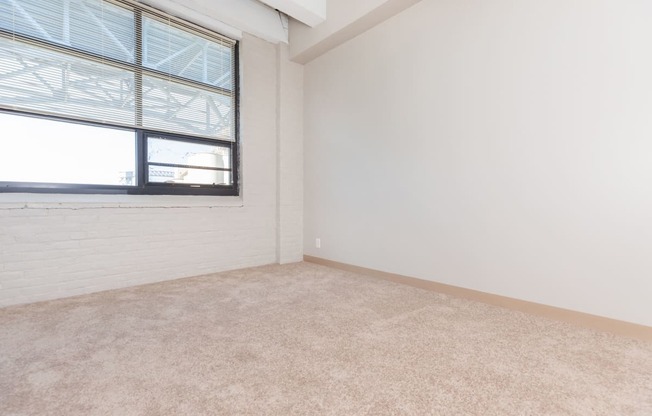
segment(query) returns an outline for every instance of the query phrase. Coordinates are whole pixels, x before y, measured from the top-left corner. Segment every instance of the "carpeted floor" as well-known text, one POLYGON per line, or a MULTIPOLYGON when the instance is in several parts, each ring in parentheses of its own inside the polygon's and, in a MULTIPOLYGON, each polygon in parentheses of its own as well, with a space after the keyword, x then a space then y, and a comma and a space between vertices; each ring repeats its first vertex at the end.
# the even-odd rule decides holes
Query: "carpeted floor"
POLYGON ((541 318, 311 264, 303 263, 280 266, 267 266, 23 306, 0 309, 0 414, 5 415, 374 415, 395 414, 418 415, 652 415, 652 344, 582 329, 541 318))

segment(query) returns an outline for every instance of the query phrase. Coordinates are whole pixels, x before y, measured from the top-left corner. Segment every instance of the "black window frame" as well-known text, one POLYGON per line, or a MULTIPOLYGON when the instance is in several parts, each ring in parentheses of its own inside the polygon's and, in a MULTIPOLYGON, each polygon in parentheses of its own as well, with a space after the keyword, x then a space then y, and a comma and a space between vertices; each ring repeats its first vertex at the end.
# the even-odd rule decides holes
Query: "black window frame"
MULTIPOLYGON (((136 127, 127 127, 120 125, 102 122, 103 123, 55 115, 34 113, 27 111, 0 108, 0 113, 12 114, 21 116, 41 118, 66 123, 72 123, 135 132, 135 170, 136 185, 106 185, 92 184, 0 181, 0 193, 74 194, 110 194, 133 195, 177 195, 200 196, 240 196, 240 81, 239 77, 240 65, 239 59, 240 51, 240 42, 233 39, 233 83, 234 141, 200 136, 194 136, 136 127), (147 137, 154 136, 171 140, 210 145, 229 148, 231 157, 231 184, 205 184, 148 182, 147 137)), ((56 45, 59 51, 67 49, 72 53, 81 52, 89 56, 94 54, 56 45)), ((193 24, 192 25, 209 34, 213 33, 225 37, 215 31, 193 24)), ((142 48, 142 38, 137 31, 136 49, 142 48)), ((136 25, 142 14, 135 9, 136 25)), ((37 43, 49 44, 49 42, 36 39, 37 43)), ((183 24, 184 20, 174 17, 175 21, 183 24)), ((153 13, 160 14, 164 13, 152 9, 153 13)), ((152 74, 158 71, 148 69, 152 74)), ((34 40, 28 36, 23 36, 27 39, 34 40)), ((7 33, 1 28, 0 32, 7 33)), ((168 74, 169 78, 176 78, 168 74)))

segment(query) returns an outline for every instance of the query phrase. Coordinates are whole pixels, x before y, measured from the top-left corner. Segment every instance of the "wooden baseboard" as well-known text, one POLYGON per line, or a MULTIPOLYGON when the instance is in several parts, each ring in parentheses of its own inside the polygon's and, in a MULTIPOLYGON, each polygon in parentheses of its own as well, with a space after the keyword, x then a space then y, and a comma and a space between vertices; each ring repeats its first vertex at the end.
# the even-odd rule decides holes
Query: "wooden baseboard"
POLYGON ((347 264, 308 255, 304 255, 304 261, 365 275, 457 297, 480 302, 569 323, 583 327, 611 333, 622 336, 647 341, 652 341, 652 327, 642 325, 560 308, 517 299, 425 280, 347 264))

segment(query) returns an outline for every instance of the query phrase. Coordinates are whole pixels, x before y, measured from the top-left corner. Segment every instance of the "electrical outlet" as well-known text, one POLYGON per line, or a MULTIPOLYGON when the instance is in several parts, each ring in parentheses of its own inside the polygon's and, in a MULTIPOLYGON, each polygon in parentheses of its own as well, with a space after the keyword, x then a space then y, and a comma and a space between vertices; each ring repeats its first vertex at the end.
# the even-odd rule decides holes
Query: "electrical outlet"
POLYGON ((319 249, 320 247, 321 249, 321 240, 320 238, 316 238, 315 243, 315 247, 319 249))

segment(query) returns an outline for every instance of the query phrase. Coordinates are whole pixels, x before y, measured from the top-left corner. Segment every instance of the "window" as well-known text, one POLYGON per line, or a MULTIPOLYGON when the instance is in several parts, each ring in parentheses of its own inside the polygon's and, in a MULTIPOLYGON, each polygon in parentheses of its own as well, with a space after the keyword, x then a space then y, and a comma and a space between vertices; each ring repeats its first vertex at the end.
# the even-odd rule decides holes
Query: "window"
POLYGON ((0 192, 40 192, 227 195, 238 195, 237 78, 237 42, 126 0, 0 0, 0 192))

